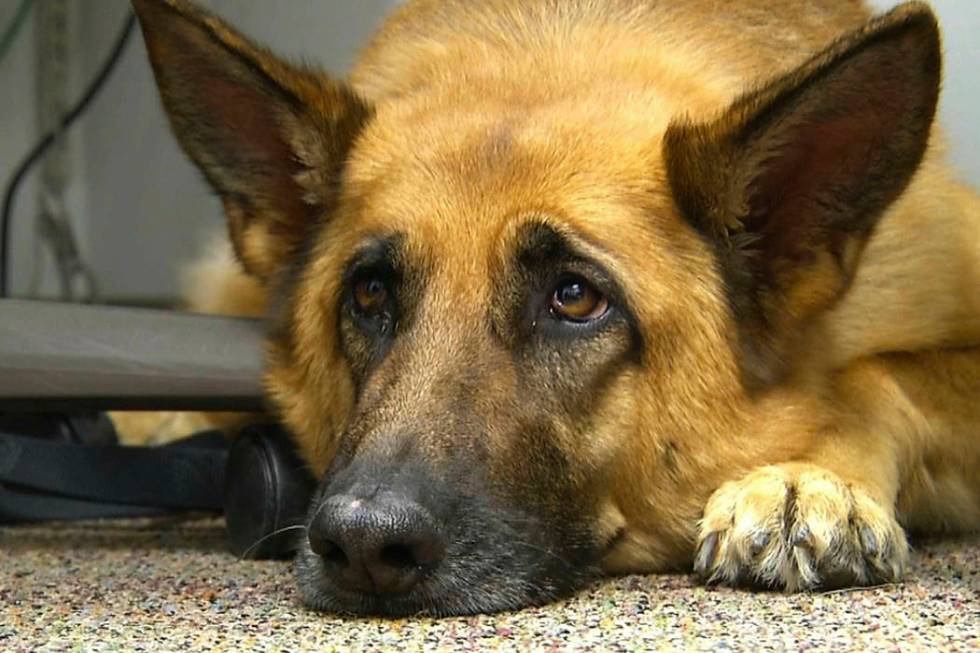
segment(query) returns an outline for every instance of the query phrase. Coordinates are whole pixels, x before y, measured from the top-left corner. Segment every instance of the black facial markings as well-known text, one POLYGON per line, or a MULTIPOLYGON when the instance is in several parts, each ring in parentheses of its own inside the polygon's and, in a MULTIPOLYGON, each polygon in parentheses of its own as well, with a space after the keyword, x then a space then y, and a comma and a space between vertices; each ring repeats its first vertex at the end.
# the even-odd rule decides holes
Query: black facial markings
POLYGON ((406 322, 415 312, 419 275, 406 261, 403 249, 403 237, 399 233, 373 238, 357 249, 347 262, 343 272, 337 318, 342 350, 353 370, 356 384, 360 386, 366 375, 382 361, 390 350, 398 333, 404 328, 406 322), (386 296, 383 303, 369 313, 359 308, 354 296, 354 287, 358 282, 376 280, 384 284, 386 296))
POLYGON ((581 340, 616 327, 625 327, 629 334, 631 351, 638 356, 642 348, 642 340, 637 321, 627 302, 621 285, 608 269, 589 255, 569 237, 543 222, 531 221, 519 233, 513 257, 515 264, 513 273, 498 282, 496 292, 502 308, 491 316, 494 332, 515 351, 523 349, 522 344, 537 343, 542 340, 561 341, 581 340), (550 303, 551 295, 563 281, 580 278, 590 284, 608 300, 609 306, 605 313, 596 319, 580 322, 562 319, 553 313, 550 303))
MULTIPOLYGON (((304 600, 315 608, 335 612, 400 616, 416 614, 456 614, 516 608, 548 601, 575 590, 598 575, 594 554, 600 544, 582 522, 574 504, 551 491, 541 510, 522 501, 514 505, 500 502, 499 493, 489 492, 483 469, 475 469, 469 458, 455 457, 436 468, 420 457, 407 455, 393 462, 391 456, 365 452, 334 466, 322 481, 308 514, 310 519, 325 497, 340 493, 359 495, 373 494, 376 487, 405 496, 425 507, 444 531, 447 547, 445 559, 427 574, 411 593, 394 596, 357 595, 345 594, 324 577, 319 557, 312 551, 306 538, 301 539, 295 566, 304 600)), ((565 465, 565 459, 544 433, 541 442, 533 450, 532 468, 565 465)), ((537 474, 528 474, 519 479, 524 484, 514 490, 537 496, 542 492, 537 474)), ((404 434, 404 452, 409 453, 411 434, 404 434)), ((538 437, 532 426, 527 433, 529 440, 538 437)))
POLYGON ((482 348, 466 348, 446 366, 431 399, 410 424, 390 424, 399 396, 418 372, 401 361, 402 346, 413 347, 410 341, 393 347, 396 338, 411 338, 411 319, 417 314, 428 274, 419 261, 410 261, 400 234, 382 235, 359 246, 345 263, 337 315, 341 346, 354 374, 359 406, 320 490, 321 497, 342 488, 344 478, 371 485, 412 480, 410 490, 445 527, 448 546, 446 560, 405 597, 346 596, 324 578, 316 555, 304 547, 296 563, 306 601, 322 609, 401 615, 425 610, 463 612, 535 603, 566 594, 591 578, 601 545, 593 532, 594 490, 576 468, 578 457, 572 440, 591 436, 591 410, 608 395, 640 347, 637 323, 613 274, 570 236, 538 222, 528 226, 520 235, 505 272, 491 271, 489 279, 473 279, 474 283, 491 282, 493 291, 487 310, 499 340, 486 357, 482 348), (589 322, 567 322, 550 312, 550 293, 570 275, 584 279, 608 300, 609 311, 589 322), (372 316, 359 315, 352 291, 358 279, 383 279, 393 328, 382 332, 372 316), (518 386, 494 397, 494 411, 478 407, 487 389, 485 382, 509 354, 518 386), (421 443, 452 445, 431 458, 421 443), (419 447, 391 448, 394 436, 419 447), (370 384, 365 381, 384 361, 385 370, 370 384), (421 477, 406 473, 421 465, 421 477), (390 410, 376 411, 379 398, 390 410))

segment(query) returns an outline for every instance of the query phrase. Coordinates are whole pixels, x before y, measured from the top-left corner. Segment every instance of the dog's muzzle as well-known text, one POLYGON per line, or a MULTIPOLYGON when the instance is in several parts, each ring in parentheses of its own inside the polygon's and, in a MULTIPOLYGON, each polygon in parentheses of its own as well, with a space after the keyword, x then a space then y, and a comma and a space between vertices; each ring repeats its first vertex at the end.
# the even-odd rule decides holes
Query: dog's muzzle
POLYGON ((561 514, 550 514, 548 507, 567 505, 559 501, 539 501, 536 492, 522 492, 513 496, 491 490, 496 486, 477 469, 472 460, 445 459, 437 469, 407 448, 398 454, 336 456, 313 497, 306 521, 306 535, 300 541, 295 567, 301 596, 310 607, 327 612, 393 616, 426 615, 454 615, 501 611, 541 603, 572 591, 594 577, 597 548, 583 515, 564 508, 561 514))

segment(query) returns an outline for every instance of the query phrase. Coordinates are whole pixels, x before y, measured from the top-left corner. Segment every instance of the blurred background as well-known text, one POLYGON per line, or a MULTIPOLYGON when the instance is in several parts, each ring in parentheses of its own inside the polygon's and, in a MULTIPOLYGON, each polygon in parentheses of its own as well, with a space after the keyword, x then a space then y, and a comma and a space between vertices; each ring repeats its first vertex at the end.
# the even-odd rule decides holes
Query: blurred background
MULTIPOLYGON (((200 252, 204 241, 223 228, 218 203, 176 146, 162 113, 138 28, 102 89, 78 121, 21 184, 12 218, 12 273, 8 283, 14 296, 60 297, 66 282, 74 298, 86 298, 96 289, 98 302, 170 306, 178 297, 178 269, 200 252)), ((5 188, 23 159, 91 83, 113 46, 129 9, 127 0, 0 0, 0 182, 5 188)), ((202 0, 204 4, 279 53, 318 63, 339 76, 348 68, 357 51, 398 0, 202 0)), ((980 187, 980 0, 932 0, 944 28, 946 53, 945 84, 940 117, 950 137, 952 158, 965 181, 980 187)), ((883 10, 899 3, 893 0, 871 0, 871 5, 883 10)))

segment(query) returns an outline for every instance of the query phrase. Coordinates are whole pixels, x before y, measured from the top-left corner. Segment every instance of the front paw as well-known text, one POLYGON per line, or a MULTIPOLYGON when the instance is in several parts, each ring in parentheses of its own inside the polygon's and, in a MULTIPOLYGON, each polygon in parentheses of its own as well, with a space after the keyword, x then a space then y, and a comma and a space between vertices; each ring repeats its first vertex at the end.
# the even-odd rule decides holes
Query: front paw
POLYGON ((707 504, 701 524, 695 559, 695 571, 709 583, 748 584, 794 591, 822 588, 862 586, 894 581, 901 577, 908 558, 908 547, 904 532, 888 509, 878 503, 858 486, 847 484, 836 475, 815 465, 789 464, 758 468, 739 481, 726 483, 714 493, 707 504))

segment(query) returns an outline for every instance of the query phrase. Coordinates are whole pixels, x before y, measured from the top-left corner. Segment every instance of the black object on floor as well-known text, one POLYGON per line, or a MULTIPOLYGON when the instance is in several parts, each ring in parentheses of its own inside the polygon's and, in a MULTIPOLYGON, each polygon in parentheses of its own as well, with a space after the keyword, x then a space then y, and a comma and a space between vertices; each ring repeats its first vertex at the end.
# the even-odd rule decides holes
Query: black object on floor
POLYGON ((232 551, 243 557, 284 557, 293 550, 315 482, 295 452, 288 434, 275 424, 256 424, 241 434, 233 446, 219 432, 202 433, 162 447, 122 447, 104 410, 200 410, 260 412, 264 406, 261 378, 263 327, 261 320, 210 316, 167 311, 0 299, 0 483, 0 523, 150 516, 185 511, 225 512, 232 551))
POLYGON ((273 558, 289 556, 295 548, 295 527, 302 524, 315 482, 296 453, 287 435, 276 425, 258 424, 247 428, 230 447, 227 437, 217 431, 206 431, 161 447, 119 446, 110 421, 102 414, 69 415, 53 414, 0 414, 0 523, 152 516, 181 511, 225 512, 231 552, 246 558, 273 558))

